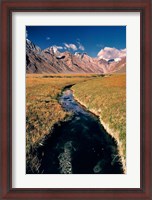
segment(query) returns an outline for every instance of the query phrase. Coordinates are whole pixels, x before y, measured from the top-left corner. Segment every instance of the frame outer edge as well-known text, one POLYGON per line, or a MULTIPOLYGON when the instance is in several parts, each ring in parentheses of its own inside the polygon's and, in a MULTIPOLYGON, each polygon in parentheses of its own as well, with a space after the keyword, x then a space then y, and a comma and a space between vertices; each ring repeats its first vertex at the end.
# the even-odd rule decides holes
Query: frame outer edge
MULTIPOLYGON (((7 79, 10 78, 8 74, 12 75, 11 74, 11 69, 10 72, 7 71, 9 63, 7 60, 9 53, 9 42, 7 33, 8 13, 9 7, 7 3, 3 3, 2 6, 1 23, 3 30, 1 36, 2 57, 1 66, 1 82, 0 91, 3 95, 2 96, 1 109, 2 111, 2 118, 1 127, 3 132, 1 141, 2 147, 2 166, 1 170, 2 176, 2 198, 21 198, 21 194, 25 198, 30 198, 34 199, 46 197, 44 198, 50 198, 50 193, 41 193, 28 190, 26 194, 24 190, 18 191, 10 190, 10 186, 8 182, 10 179, 8 172, 8 161, 7 157, 9 148, 9 144, 7 136, 8 136, 9 130, 7 126, 8 125, 7 121, 9 118, 9 103, 10 99, 8 99, 9 92, 11 89, 11 82, 7 79), (8 105, 6 106, 2 106, 3 105, 8 105)), ((148 135, 150 136, 150 118, 151 116, 150 111, 152 110, 150 106, 150 86, 152 86, 152 82, 150 78, 150 72, 152 71, 149 64, 152 64, 152 59, 150 60, 150 50, 152 47, 149 40, 151 38, 150 31, 151 30, 149 26, 151 22, 147 20, 145 20, 145 30, 144 35, 145 35, 144 39, 145 39, 144 47, 146 58, 144 61, 145 67, 145 99, 146 103, 144 107, 145 107, 145 131, 145 144, 145 154, 150 158, 151 154, 150 153, 150 141, 148 135)), ((145 193, 139 194, 137 198, 140 199, 150 200, 152 196, 152 192, 150 186, 150 171, 151 163, 149 159, 145 159, 145 182, 146 184, 145 193)), ((68 198, 72 198, 72 196, 80 199, 79 192, 76 191, 74 196, 71 191, 70 193, 52 193, 52 197, 56 198, 65 199, 65 195, 68 198)), ((151 13, 150 9, 151 7, 150 3, 146 5, 145 19, 151 19, 151 13)), ((123 193, 120 194, 114 193, 112 199, 123 198, 123 193)), ((86 192, 81 194, 81 198, 86 199, 86 192)), ((95 198, 99 198, 98 193, 92 193, 95 198)), ((127 196, 132 198, 124 198, 127 199, 134 199, 135 195, 129 196, 133 193, 127 196)), ((108 196, 110 196, 105 199, 111 199, 112 195, 108 196)), ((149 2, 152 0, 148 1, 147 0, 144 2, 149 2)), ((90 200, 92 195, 90 193, 90 200)), ((10 63, 11 65, 11 60, 10 63)), ((152 162, 152 157, 151 160, 152 162)), ((152 181, 152 176, 151 179, 152 181)))
POLYGON ((1 22, 3 29, 1 37, 2 37, 2 42, 1 40, 2 46, 2 58, 1 77, 1 82, 2 100, 2 122, 1 127, 3 132, 2 137, 2 141, 1 139, 2 145, 2 166, 1 170, 2 176, 2 198, 5 197, 8 192, 8 175, 7 171, 8 161, 8 138, 7 139, 8 132, 8 128, 7 123, 9 110, 8 109, 8 104, 7 87, 8 87, 7 83, 8 79, 7 72, 7 60, 8 56, 7 39, 7 23, 8 15, 7 17, 8 12, 7 8, 3 2, 2 5, 2 18, 1 22))

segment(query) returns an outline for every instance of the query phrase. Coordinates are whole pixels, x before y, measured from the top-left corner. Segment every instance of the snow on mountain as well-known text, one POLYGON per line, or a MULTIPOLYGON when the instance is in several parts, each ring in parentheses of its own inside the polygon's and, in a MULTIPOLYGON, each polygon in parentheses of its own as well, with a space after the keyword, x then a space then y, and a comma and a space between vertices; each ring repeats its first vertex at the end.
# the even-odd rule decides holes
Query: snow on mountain
POLYGON ((85 55, 89 57, 86 52, 81 53, 79 52, 75 52, 75 54, 74 55, 82 59, 83 59, 85 55))
POLYGON ((107 47, 102 50, 98 53, 98 58, 93 58, 87 55, 87 53, 83 52, 84 53, 77 52, 74 54, 70 53, 69 51, 61 52, 58 50, 62 48, 54 45, 43 50, 42 50, 28 39, 26 39, 26 72, 29 73, 97 73, 104 74, 109 73, 120 70, 125 64, 126 63, 126 59, 125 57, 126 53, 126 49, 122 50, 120 50, 113 48, 107 47))
POLYGON ((37 46, 28 39, 26 39, 26 49, 31 51, 32 49, 32 51, 41 52, 41 48, 37 46))
POLYGON ((43 50, 43 52, 49 53, 53 55, 56 54, 60 54, 59 50, 58 52, 58 47, 56 46, 53 46, 49 47, 43 50))
POLYGON ((114 61, 117 62, 121 61, 121 58, 115 58, 114 61))

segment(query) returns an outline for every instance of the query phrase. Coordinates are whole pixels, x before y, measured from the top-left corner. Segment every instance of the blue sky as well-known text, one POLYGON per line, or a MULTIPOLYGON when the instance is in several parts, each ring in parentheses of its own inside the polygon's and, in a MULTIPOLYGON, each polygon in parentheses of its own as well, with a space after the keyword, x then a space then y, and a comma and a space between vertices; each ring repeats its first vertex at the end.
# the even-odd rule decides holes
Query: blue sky
POLYGON ((27 26, 26 29, 26 37, 41 48, 42 49, 44 49, 51 46, 57 46, 59 51, 61 52, 66 51, 70 51, 71 53, 80 52, 86 52, 89 56, 96 57, 99 51, 105 47, 114 47, 118 49, 122 49, 126 48, 126 27, 124 26, 27 26))

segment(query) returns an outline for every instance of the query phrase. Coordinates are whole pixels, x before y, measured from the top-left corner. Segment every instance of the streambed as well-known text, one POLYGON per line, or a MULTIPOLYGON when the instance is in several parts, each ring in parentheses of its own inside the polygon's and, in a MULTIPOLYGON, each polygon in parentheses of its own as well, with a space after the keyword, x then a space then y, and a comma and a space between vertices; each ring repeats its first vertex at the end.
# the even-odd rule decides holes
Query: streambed
POLYGON ((76 102, 73 96, 73 92, 67 87, 62 93, 59 99, 60 103, 66 112, 67 111, 74 113, 71 119, 65 122, 61 122, 60 124, 55 126, 53 132, 45 141, 43 146, 39 150, 39 158, 41 161, 40 173, 49 174, 123 174, 122 166, 118 152, 117 145, 115 141, 104 129, 101 125, 99 119, 93 114, 80 105, 78 102, 76 102))

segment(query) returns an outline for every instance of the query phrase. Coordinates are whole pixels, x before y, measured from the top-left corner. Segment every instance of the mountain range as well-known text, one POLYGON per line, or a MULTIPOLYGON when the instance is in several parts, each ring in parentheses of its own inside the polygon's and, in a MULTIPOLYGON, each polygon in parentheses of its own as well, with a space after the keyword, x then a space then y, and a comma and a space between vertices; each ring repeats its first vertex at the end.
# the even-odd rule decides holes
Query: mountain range
POLYGON ((119 72, 119 71, 124 72, 126 71, 126 49, 122 50, 119 50, 115 48, 106 47, 99 52, 97 56, 98 57, 93 58, 88 55, 84 51, 83 53, 77 52, 73 54, 67 51, 63 52, 60 52, 56 46, 52 46, 47 48, 43 50, 32 42, 30 40, 26 39, 26 73, 38 73, 36 74, 43 73, 90 73, 103 74, 119 72))

